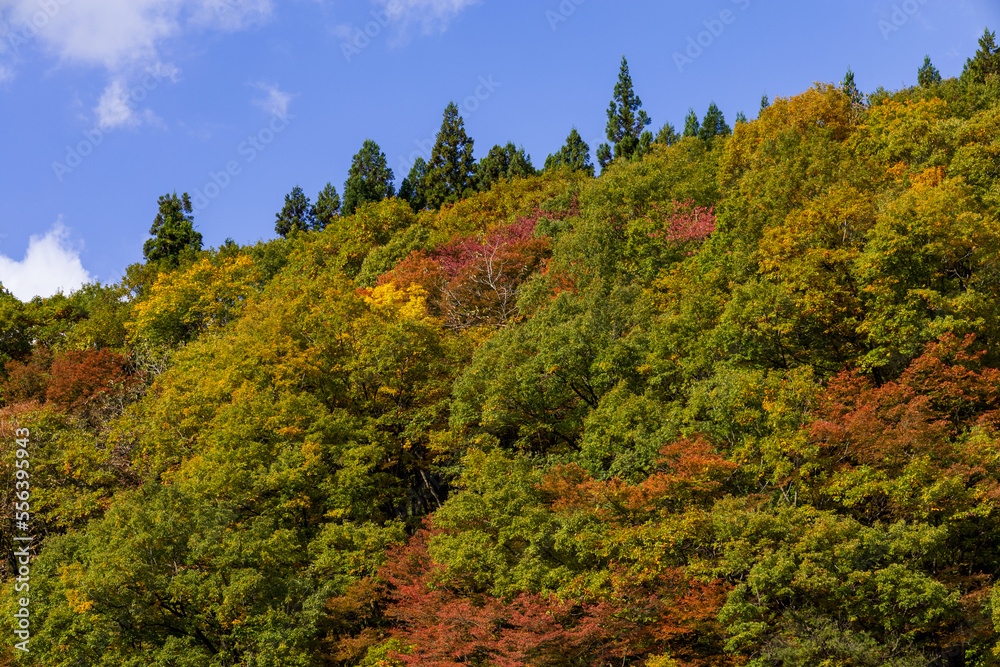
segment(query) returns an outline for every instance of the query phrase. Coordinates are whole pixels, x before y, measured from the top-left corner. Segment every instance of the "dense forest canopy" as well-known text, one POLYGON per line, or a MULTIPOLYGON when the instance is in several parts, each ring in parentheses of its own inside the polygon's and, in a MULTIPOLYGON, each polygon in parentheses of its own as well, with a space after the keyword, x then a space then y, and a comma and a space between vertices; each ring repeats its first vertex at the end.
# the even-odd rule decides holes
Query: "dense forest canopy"
POLYGON ((852 80, 762 102, 759 118, 728 123, 714 102, 700 119, 692 110, 681 134, 668 122, 654 138, 624 60, 608 113, 608 142, 599 150, 599 177, 575 128, 539 171, 512 141, 477 162, 456 105, 448 105, 431 161, 419 160, 396 193, 381 147, 369 138, 354 159, 342 199, 331 184, 313 201, 296 185, 277 214, 275 240, 203 250, 186 195, 161 197, 144 263, 131 266, 121 282, 23 303, 0 292, 0 423, 4 488, 2 624, 10 639, 19 598, 30 596, 30 653, 4 643, 0 663, 51 667, 584 666, 1000 665, 1000 49, 987 31, 961 77, 946 79, 925 59, 915 88, 862 95, 852 80), (31 430, 31 591, 15 590, 15 428, 31 430))

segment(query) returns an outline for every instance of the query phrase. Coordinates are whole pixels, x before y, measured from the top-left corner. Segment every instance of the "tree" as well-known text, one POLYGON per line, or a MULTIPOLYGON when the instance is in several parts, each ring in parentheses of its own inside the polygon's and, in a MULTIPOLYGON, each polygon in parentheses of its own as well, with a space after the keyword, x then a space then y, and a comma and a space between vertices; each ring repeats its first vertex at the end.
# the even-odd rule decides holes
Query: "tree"
POLYGON ((276 216, 275 230, 277 234, 284 238, 295 232, 309 231, 316 228, 316 210, 300 187, 296 185, 289 194, 285 196, 285 202, 283 208, 276 216))
POLYGON ((506 146, 495 145, 488 154, 477 166, 476 173, 477 186, 480 191, 488 191, 495 182, 504 178, 508 179, 533 176, 536 172, 531 163, 530 156, 526 154, 523 148, 518 148, 510 141, 506 146))
POLYGON ((923 88, 928 88, 939 84, 942 80, 941 74, 931 62, 929 55, 925 55, 923 64, 918 71, 918 83, 923 88))
POLYGON ((593 177, 594 169, 590 159, 590 147, 583 140, 576 128, 574 127, 568 137, 564 146, 556 153, 548 156, 545 163, 546 170, 567 166, 576 171, 584 171, 593 177))
POLYGON ((185 192, 179 199, 175 192, 171 195, 163 195, 158 199, 159 211, 149 232, 153 238, 146 241, 143 247, 144 258, 149 262, 164 262, 170 266, 176 266, 182 254, 195 253, 202 248, 202 235, 194 230, 193 223, 192 207, 189 195, 185 192))
POLYGON ((669 146, 675 144, 680 140, 680 136, 672 124, 668 122, 659 130, 654 143, 669 146))
POLYGON ((339 214, 341 206, 341 199, 335 187, 331 183, 327 183, 323 190, 319 194, 314 209, 315 218, 314 223, 314 229, 318 230, 322 230, 332 223, 339 214))
POLYGON ((374 141, 366 139, 361 149, 354 157, 344 189, 343 215, 347 216, 353 214, 358 207, 367 202, 377 202, 395 195, 393 171, 388 167, 385 155, 374 141))
POLYGON ((996 43, 996 35, 987 28, 979 41, 979 48, 973 59, 968 59, 963 70, 962 79, 972 83, 984 83, 989 75, 1000 75, 1000 47, 996 43))
POLYGON ((425 182, 428 170, 428 166, 423 157, 418 157, 414 163, 408 175, 402 182, 399 193, 399 197, 408 202, 415 213, 427 207, 425 192, 425 182))
POLYGON ((607 137, 611 144, 602 144, 598 151, 598 156, 602 169, 613 160, 621 158, 628 160, 643 155, 652 142, 652 134, 643 129, 652 123, 646 112, 641 109, 642 103, 640 99, 634 92, 627 61, 623 55, 618 81, 614 89, 614 95, 608 110, 607 137))
POLYGON ((696 114, 692 107, 685 118, 685 125, 682 137, 695 137, 699 136, 700 127, 700 123, 696 114))
POLYGON ((770 101, 768 96, 766 93, 762 95, 760 106, 760 112, 762 112, 770 106, 770 101))
POLYGON ((862 106, 864 102, 864 97, 857 87, 855 80, 855 75, 849 67, 841 84, 841 89, 848 97, 851 101, 852 105, 856 107, 862 106))
POLYGON ((442 125, 437 137, 424 183, 424 191, 427 203, 430 208, 437 209, 443 205, 453 203, 472 193, 475 183, 475 161, 473 155, 474 141, 466 135, 464 122, 455 103, 451 101, 445 110, 442 125))
POLYGON ((0 375, 4 374, 4 366, 7 362, 20 359, 29 354, 31 350, 31 322, 24 304, 0 284, 0 375))
POLYGON ((729 136, 732 132, 730 126, 727 124, 721 111, 713 101, 706 114, 698 132, 698 137, 704 141, 709 142, 717 136, 729 136))
POLYGON ((748 122, 747 118, 742 110, 737 113, 734 121, 735 125, 743 124, 748 122))

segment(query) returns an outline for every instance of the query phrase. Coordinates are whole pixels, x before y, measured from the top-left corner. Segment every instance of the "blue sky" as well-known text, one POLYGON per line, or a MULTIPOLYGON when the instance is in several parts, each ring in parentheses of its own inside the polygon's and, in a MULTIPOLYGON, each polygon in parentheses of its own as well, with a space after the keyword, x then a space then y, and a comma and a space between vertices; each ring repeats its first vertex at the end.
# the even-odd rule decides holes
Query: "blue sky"
POLYGON ((593 150, 603 138, 606 113, 622 55, 627 56, 636 89, 657 130, 666 120, 679 127, 690 106, 701 115, 714 100, 730 122, 740 109, 753 119, 763 92, 772 97, 800 93, 816 82, 839 82, 850 65, 863 92, 912 85, 926 53, 946 77, 958 75, 985 28, 1000 29, 1000 9, 995 0, 712 0, 704 3, 651 0, 45 0, 0 0, 0 108, 5 148, 0 191, 0 282, 21 298, 74 289, 85 281, 117 282, 128 264, 139 261, 160 194, 189 191, 196 200, 195 224, 208 246, 219 246, 228 236, 243 244, 274 237, 274 218, 290 188, 299 184, 312 199, 329 180, 341 193, 351 159, 369 136, 381 145, 400 183, 416 155, 428 155, 446 103, 458 102, 479 158, 498 142, 522 144, 539 167, 575 125, 593 150))

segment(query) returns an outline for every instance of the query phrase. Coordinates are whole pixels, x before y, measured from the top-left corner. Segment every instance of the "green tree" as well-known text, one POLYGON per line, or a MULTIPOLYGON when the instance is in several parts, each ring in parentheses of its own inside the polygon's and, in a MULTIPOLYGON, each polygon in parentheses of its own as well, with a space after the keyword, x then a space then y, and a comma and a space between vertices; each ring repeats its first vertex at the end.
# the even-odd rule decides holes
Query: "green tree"
POLYGON ((700 126, 699 120, 692 107, 685 118, 685 124, 682 136, 686 138, 699 136, 700 126))
POLYGON ((159 211, 148 233, 153 237, 145 242, 143 249, 145 259, 149 262, 163 262, 170 266, 177 266, 182 255, 195 253, 202 248, 202 235, 194 230, 193 223, 192 207, 189 195, 185 192, 179 199, 175 192, 171 195, 163 195, 158 199, 159 211))
POLYGON ((967 59, 962 75, 962 80, 974 83, 984 83, 989 75, 1000 75, 1000 47, 996 42, 996 35, 987 28, 979 41, 979 48, 973 58, 967 59))
POLYGON ((423 157, 417 157, 408 175, 402 182, 399 193, 399 197, 409 203, 413 211, 416 212, 426 208, 427 204, 424 188, 428 169, 428 165, 423 157))
POLYGON ((520 177, 526 177, 535 175, 536 171, 531 163, 530 155, 526 154, 523 147, 519 148, 510 142, 505 146, 495 145, 477 166, 476 173, 477 184, 480 191, 488 191, 494 183, 503 178, 510 179, 520 177))
POLYGON ((611 144, 602 144, 598 151, 598 158, 602 168, 606 167, 612 160, 622 158, 627 160, 642 155, 647 151, 653 140, 652 134, 643 129, 652 123, 646 112, 641 109, 642 103, 639 97, 635 94, 627 60, 623 55, 618 81, 615 86, 613 98, 608 108, 607 137, 611 144))
POLYGON ((698 137, 704 141, 709 142, 717 136, 729 136, 732 132, 730 127, 726 122, 724 116, 721 111, 713 101, 706 114, 698 132, 698 137))
POLYGON ((31 351, 30 320, 23 303, 15 297, 0 284, 0 377, 4 372, 3 367, 8 361, 21 359, 31 351))
POLYGON ((742 110, 737 113, 734 121, 735 125, 742 124, 748 122, 747 118, 742 110))
POLYGON ((766 109, 770 106, 770 101, 768 96, 765 92, 762 96, 760 104, 759 115, 766 109))
POLYGON ((472 193, 475 183, 475 161, 473 155, 474 141, 466 135, 463 120, 455 103, 451 101, 445 110, 442 125, 437 137, 424 182, 424 194, 429 208, 438 209, 443 205, 453 203, 472 193))
POLYGON ((341 206, 341 199, 335 187, 331 183, 327 183, 323 190, 319 194, 314 209, 315 218, 314 223, 314 229, 321 230, 333 223, 335 219, 339 214, 341 206))
POLYGON ((594 173, 594 168, 590 158, 590 147, 583 140, 576 128, 574 127, 568 137, 564 146, 556 153, 548 156, 545 163, 546 170, 567 166, 574 171, 582 171, 593 177, 594 173))
POLYGON ((923 88, 928 88, 941 83, 942 79, 940 72, 932 64, 929 55, 926 55, 923 64, 918 71, 918 83, 923 88))
POLYGON ((395 195, 394 178, 393 171, 388 167, 385 155, 374 141, 366 139, 360 151, 354 156, 344 190, 343 215, 347 216, 353 214, 358 207, 367 202, 377 202, 395 195))
POLYGON ((681 138, 672 124, 667 121, 656 136, 655 143, 668 146, 676 144, 681 138))
POLYGON ((841 84, 841 89, 848 97, 851 101, 852 105, 856 107, 864 105, 864 97, 858 88, 855 81, 855 74, 849 67, 841 84))
POLYGON ((283 208, 276 216, 275 230, 277 234, 284 238, 294 232, 310 231, 316 228, 316 213, 315 208, 300 187, 296 185, 289 194, 285 195, 285 202, 283 208))

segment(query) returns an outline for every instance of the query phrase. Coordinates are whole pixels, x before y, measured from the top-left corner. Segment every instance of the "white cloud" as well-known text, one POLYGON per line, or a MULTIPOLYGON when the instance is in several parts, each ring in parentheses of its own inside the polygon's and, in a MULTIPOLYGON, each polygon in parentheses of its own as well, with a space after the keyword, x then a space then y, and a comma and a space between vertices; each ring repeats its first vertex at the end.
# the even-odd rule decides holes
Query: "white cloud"
POLYGON ((79 257, 82 243, 71 245, 68 231, 60 218, 44 236, 31 235, 24 258, 19 262, 0 254, 0 283, 20 300, 26 301, 35 296, 50 296, 60 291, 69 293, 94 279, 83 267, 79 257))
POLYGON ((130 92, 121 79, 114 79, 108 85, 94 110, 98 120, 98 126, 103 130, 107 130, 120 127, 133 127, 139 124, 139 120, 135 112, 130 105, 130 92))
POLYGON ((479 4, 480 0, 374 0, 388 15, 401 23, 401 31, 405 31, 410 23, 419 23, 424 33, 429 33, 436 30, 443 31, 451 20, 469 6, 479 4))
POLYGON ((259 82, 252 85, 267 94, 265 98, 258 98, 253 100, 254 105, 260 108, 268 114, 283 118, 287 115, 288 107, 294 95, 281 91, 276 85, 268 84, 263 82, 259 82))
MULTIPOLYGON (((230 31, 242 30, 267 20, 273 11, 273 0, 51 0, 41 3, 37 0, 0 0, 0 34, 19 35, 17 52, 28 44, 53 54, 63 63, 103 68, 109 73, 109 82, 94 111, 98 119, 120 126, 139 123, 134 107, 125 97, 125 87, 136 85, 153 67, 174 67, 161 59, 165 44, 190 32, 208 29, 230 31)), ((0 70, 8 72, 5 76, 9 79, 11 63, 0 62, 0 70)), ((7 60, 11 59, 15 54, 7 54, 7 60)))

